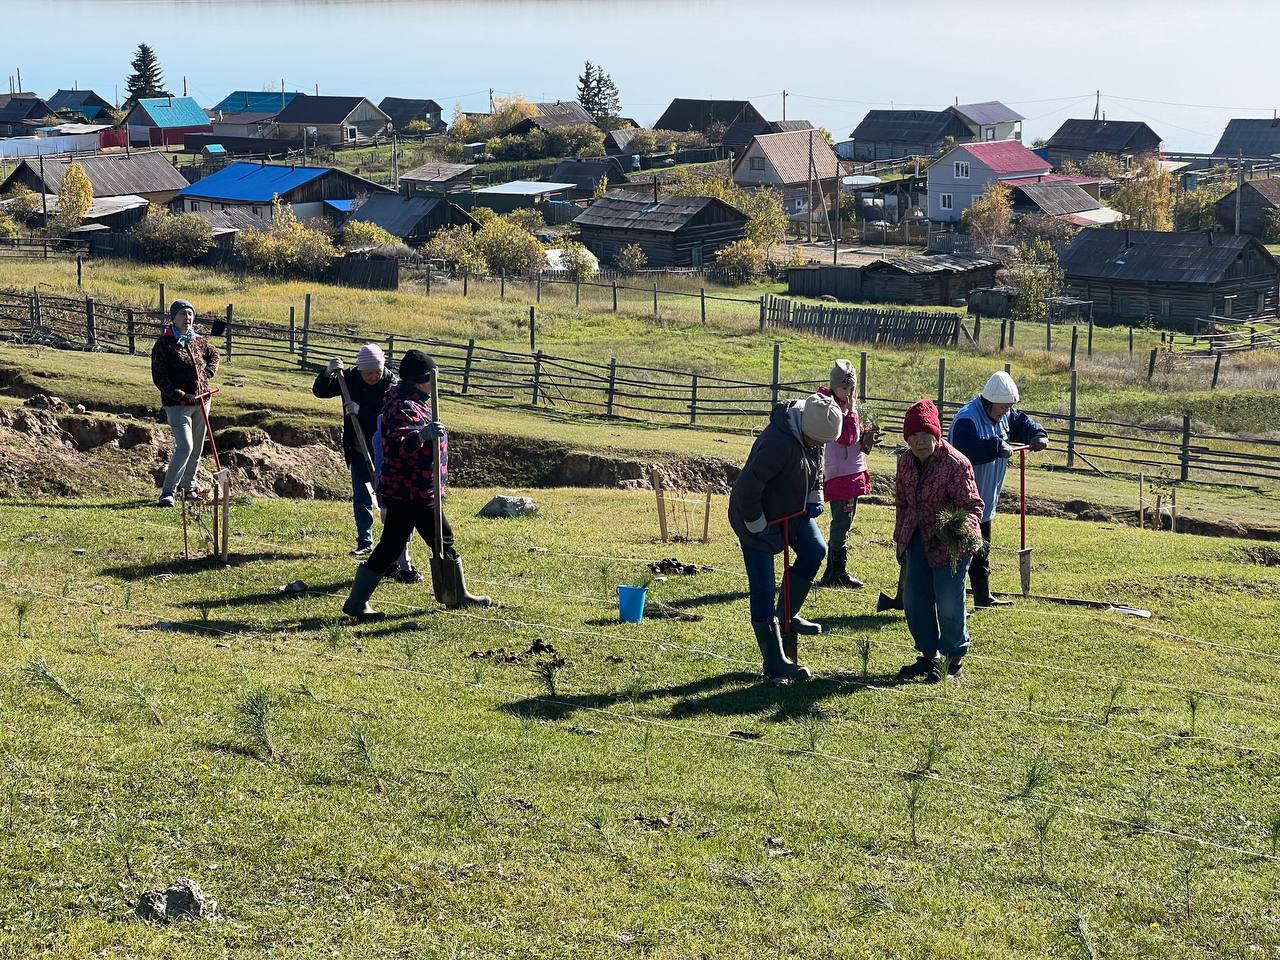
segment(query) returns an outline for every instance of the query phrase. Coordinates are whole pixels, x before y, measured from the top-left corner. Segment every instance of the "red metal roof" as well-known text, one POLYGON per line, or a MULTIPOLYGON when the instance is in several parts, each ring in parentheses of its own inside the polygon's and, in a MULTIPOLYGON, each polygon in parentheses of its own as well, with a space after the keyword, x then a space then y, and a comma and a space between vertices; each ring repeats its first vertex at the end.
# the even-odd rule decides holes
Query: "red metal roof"
POLYGON ((1052 166, 1038 155, 1015 140, 963 144, 959 147, 968 152, 998 174, 1013 173, 1027 173, 1039 170, 1048 171, 1052 166))

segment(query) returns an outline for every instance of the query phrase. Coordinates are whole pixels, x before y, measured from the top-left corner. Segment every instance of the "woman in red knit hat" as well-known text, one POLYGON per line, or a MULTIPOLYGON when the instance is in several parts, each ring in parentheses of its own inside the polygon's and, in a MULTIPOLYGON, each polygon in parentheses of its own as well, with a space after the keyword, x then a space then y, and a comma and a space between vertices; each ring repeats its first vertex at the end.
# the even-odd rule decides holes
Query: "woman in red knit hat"
POLYGON ((918 660, 901 668, 902 679, 942 680, 938 655, 947 656, 947 678, 961 678, 969 641, 966 626, 965 583, 970 560, 982 543, 979 525, 984 507, 969 460, 943 439, 939 415, 933 401, 921 400, 906 411, 903 433, 910 450, 899 457, 896 476, 896 520, 894 536, 898 557, 904 568, 904 605, 907 622, 918 652, 918 660), (944 525, 945 515, 962 511, 953 524, 944 525))

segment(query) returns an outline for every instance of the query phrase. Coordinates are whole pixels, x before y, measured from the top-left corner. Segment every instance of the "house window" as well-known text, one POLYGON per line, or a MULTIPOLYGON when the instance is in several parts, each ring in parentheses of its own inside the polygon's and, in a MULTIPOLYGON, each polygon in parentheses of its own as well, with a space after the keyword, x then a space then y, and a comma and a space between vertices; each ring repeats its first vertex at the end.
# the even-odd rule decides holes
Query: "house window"
POLYGON ((942 193, 939 197, 939 205, 941 210, 953 210, 953 195, 949 193, 942 193))
POLYGON ((988 141, 994 141, 996 132, 994 127, 984 127, 984 139, 988 141))
POLYGON ((1159 311, 1161 319, 1168 319, 1171 315, 1171 301, 1166 298, 1159 300, 1159 311))
POLYGON ((970 176, 970 164, 965 161, 957 161, 953 163, 954 171, 954 179, 968 179, 970 176))
POLYGON ((1262 292, 1257 293, 1257 313, 1262 315, 1265 311, 1266 301, 1266 294, 1262 292))
POLYGON ((251 211, 254 216, 260 216, 260 207, 256 206, 251 207, 251 211))
POLYGON ((752 156, 750 159, 749 164, 749 169, 752 171, 764 171, 766 168, 765 158, 752 156))
POLYGON ((358 138, 358 128, 355 126, 347 126, 345 130, 345 134, 347 142, 355 142, 358 138))
POLYGON ((193 201, 191 207, 192 211, 195 212, 200 210, 200 201, 193 201))
POLYGON ((1223 298, 1222 316, 1230 318, 1233 314, 1233 308, 1235 299, 1236 299, 1234 295, 1228 295, 1223 298))

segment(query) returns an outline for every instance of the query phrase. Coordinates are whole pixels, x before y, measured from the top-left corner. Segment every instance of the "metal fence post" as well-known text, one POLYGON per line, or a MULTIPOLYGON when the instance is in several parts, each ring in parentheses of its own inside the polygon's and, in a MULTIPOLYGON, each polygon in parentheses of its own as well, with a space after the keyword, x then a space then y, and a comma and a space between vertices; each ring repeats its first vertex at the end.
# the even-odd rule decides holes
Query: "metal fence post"
POLYGON ((698 380, 698 374, 692 374, 691 379, 690 423, 692 425, 696 425, 697 421, 698 380))
POLYGON ((128 342, 128 347, 130 355, 136 354, 136 340, 135 317, 133 309, 127 309, 126 314, 126 326, 128 342))
POLYGON ((1087 334, 1087 356, 1091 358, 1093 354, 1094 321, 1091 314, 1088 321, 1087 334))
POLYGON ((530 352, 536 351, 536 306, 530 306, 529 312, 530 352))
POLYGON ((463 288, 463 293, 464 297, 468 297, 469 285, 469 268, 464 269, 463 280, 464 281, 463 288))
POLYGON ((581 279, 575 277, 575 306, 580 306, 580 299, 581 279))
POLYGON ((940 414, 942 414, 945 395, 946 381, 946 357, 940 357, 938 363, 937 390, 937 406, 940 414))
POLYGON ((612 356, 609 366, 609 376, 606 400, 606 417, 611 418, 614 416, 614 409, 616 386, 617 358, 612 356))
POLYGON ((658 304, 658 290, 657 283, 653 282, 653 312, 654 316, 657 316, 659 311, 658 304))
POLYGON ((541 273, 535 278, 536 290, 535 302, 540 303, 541 298, 542 280, 541 273))
POLYGON ((776 405, 779 401, 780 393, 780 343, 775 341, 773 345, 772 354, 772 369, 771 392, 772 404, 776 405))
POLYGON ((232 359, 233 340, 232 327, 234 316, 234 309, 233 304, 228 304, 226 308, 225 351, 225 362, 230 363, 232 359))
POLYGON ((1013 349, 1015 345, 1016 325, 1016 321, 1011 318, 1009 321, 1009 334, 1008 345, 1010 349, 1013 349))
POLYGON ((1046 352, 1052 352, 1052 320, 1046 317, 1046 331, 1045 329, 1046 337, 1046 352))
POLYGON ((468 342, 463 374, 461 393, 467 395, 469 390, 475 345, 475 338, 470 338, 468 342))
POLYGON ((33 322, 34 332, 38 334, 43 327, 42 308, 40 297, 38 290, 33 288, 33 322))
POLYGON ((975 346, 980 346, 982 322, 982 314, 975 314, 974 319, 974 340, 975 346))
POLYGON ((1074 468, 1077 425, 1077 404, 1078 372, 1072 368, 1070 382, 1069 412, 1067 455, 1067 468, 1074 468))
POLYGON ((159 282, 159 309, 163 315, 166 311, 166 288, 164 282, 159 282))
POLYGON ((309 331, 311 315, 311 311, 312 295, 309 293, 305 294, 303 324, 300 358, 300 367, 306 368, 309 350, 309 331))
POLYGON ((1006 348, 1007 329, 1008 321, 1002 318, 1001 322, 999 346, 999 351, 1003 352, 1006 348))
POLYGON ((395 352, 396 348, 395 343, 395 335, 389 335, 387 339, 387 348, 385 358, 386 364, 389 366, 394 363, 395 352))
POLYGON ((82 288, 83 259, 81 255, 76 255, 76 266, 77 288, 82 288))
POLYGON ((92 349, 97 347, 95 308, 93 297, 85 297, 85 303, 86 325, 86 337, 88 346, 92 349))
POLYGON ((1128 329, 1128 349, 1130 358, 1133 358, 1134 348, 1134 335, 1133 328, 1131 325, 1128 329))
POLYGON ((505 280, 505 270, 500 270, 500 300, 505 299, 505 289, 506 285, 505 280))
POLYGON ((1180 476, 1181 481, 1189 481, 1190 473, 1191 416, 1189 412, 1183 412, 1183 421, 1180 461, 1181 461, 1180 476))

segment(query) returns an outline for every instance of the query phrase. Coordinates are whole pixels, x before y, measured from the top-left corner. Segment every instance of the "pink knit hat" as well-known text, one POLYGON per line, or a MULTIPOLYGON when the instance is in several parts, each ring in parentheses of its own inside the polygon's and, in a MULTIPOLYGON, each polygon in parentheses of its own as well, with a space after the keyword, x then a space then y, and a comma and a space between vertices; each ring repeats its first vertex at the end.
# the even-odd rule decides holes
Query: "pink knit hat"
POLYGON ((358 353, 356 364, 357 369, 363 371, 383 370, 385 363, 385 353, 377 344, 367 343, 361 347, 358 353))

